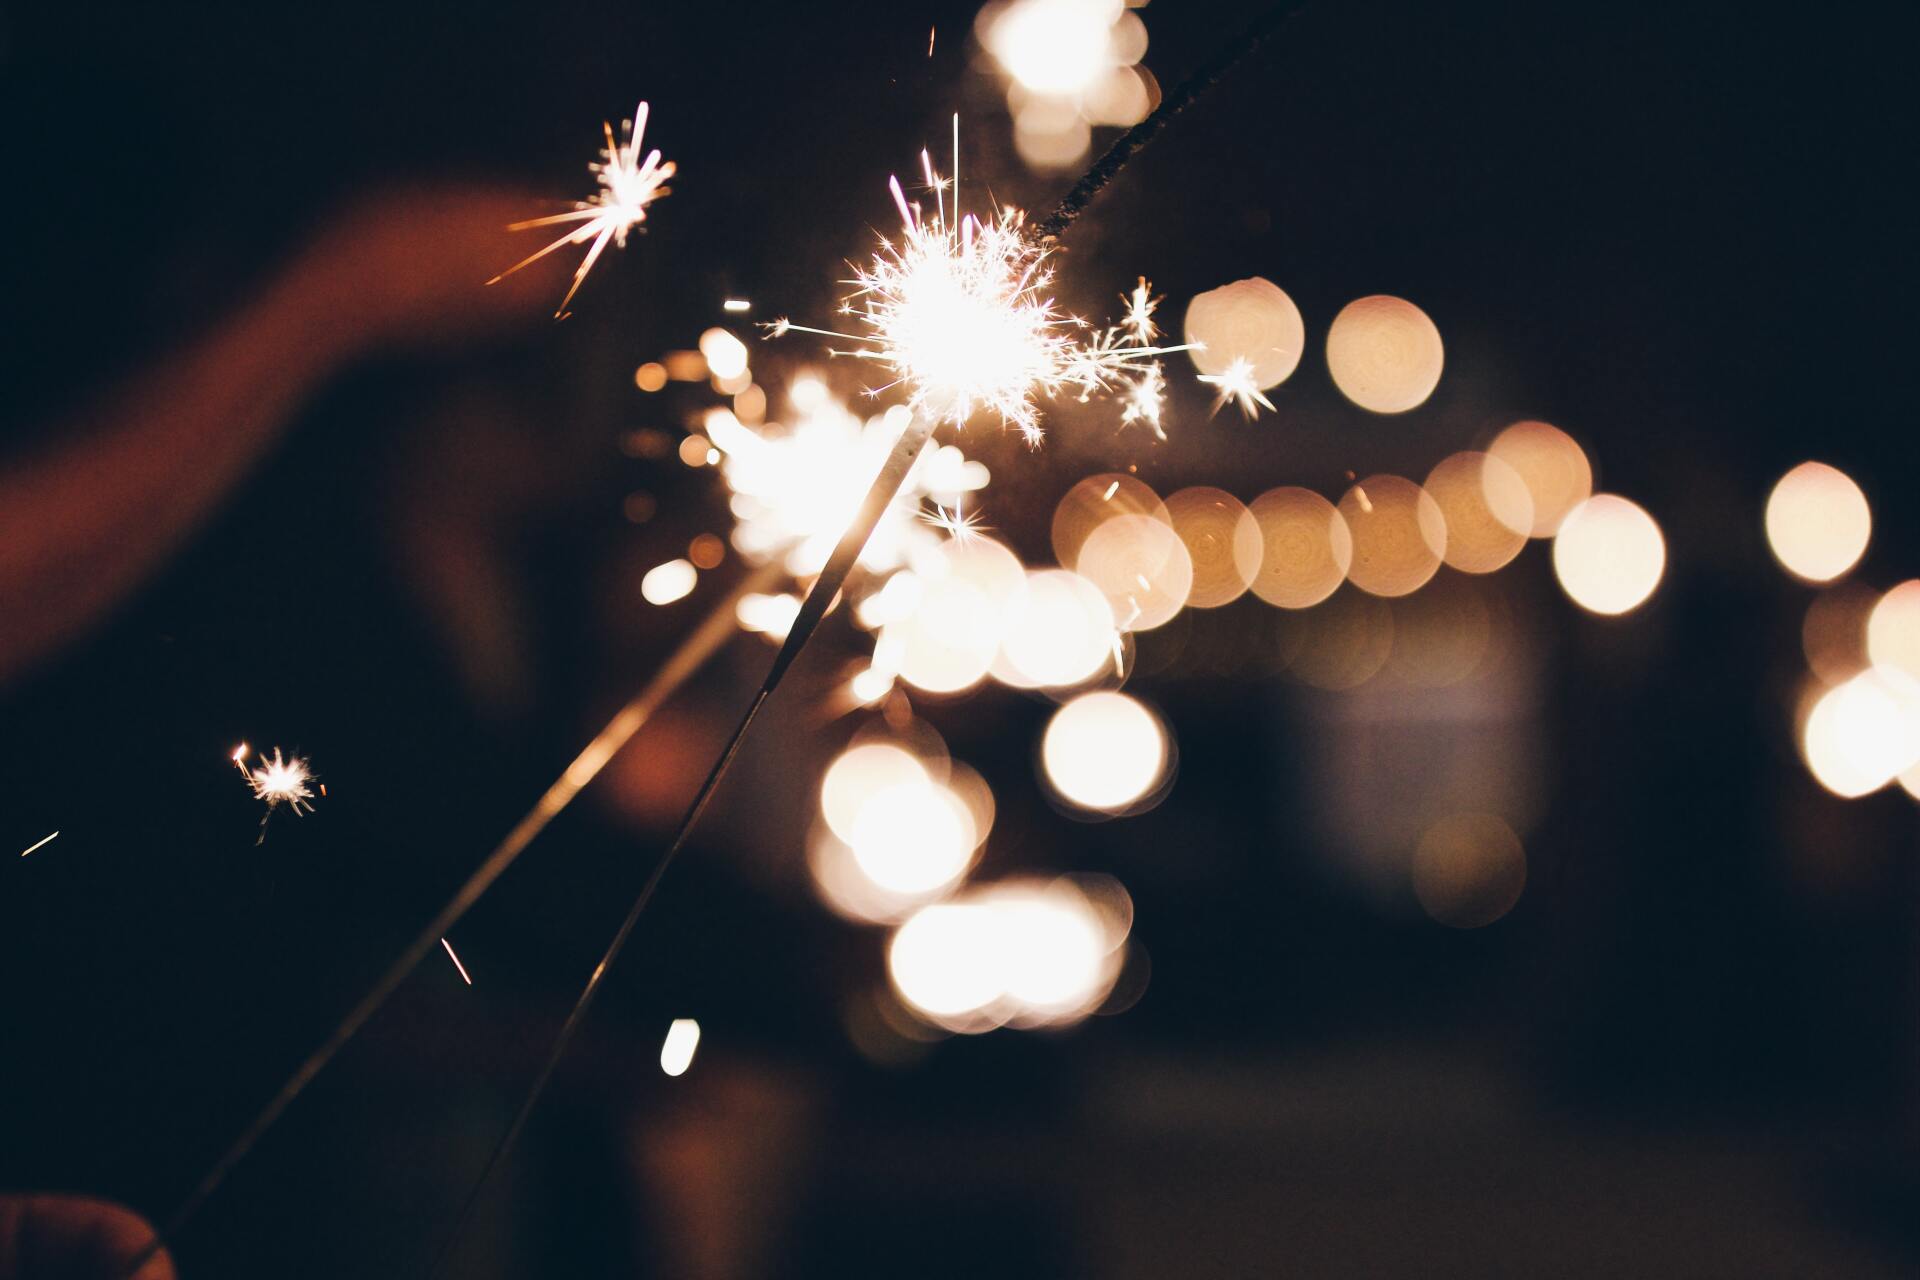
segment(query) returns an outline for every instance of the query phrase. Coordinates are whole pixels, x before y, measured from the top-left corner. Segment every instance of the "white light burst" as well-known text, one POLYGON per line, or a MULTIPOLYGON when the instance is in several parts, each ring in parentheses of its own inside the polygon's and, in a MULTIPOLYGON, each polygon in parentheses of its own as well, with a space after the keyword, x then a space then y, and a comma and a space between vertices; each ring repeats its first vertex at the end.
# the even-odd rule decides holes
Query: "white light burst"
POLYGON ((1251 361, 1239 356, 1222 373, 1213 375, 1200 374, 1198 380, 1218 388, 1214 409, 1216 413, 1230 400, 1236 403, 1246 417, 1251 419, 1257 416, 1256 404, 1272 412, 1275 406, 1264 395, 1254 376, 1254 367, 1251 361))
POLYGON ((1084 322, 1061 312, 1049 294, 1053 278, 1047 250, 1028 239, 1021 211, 1006 207, 987 220, 959 212, 958 180, 939 175, 924 151, 921 164, 934 209, 909 201, 896 177, 888 184, 904 226, 899 240, 885 239, 869 266, 854 266, 854 291, 840 308, 861 330, 852 334, 776 321, 774 334, 798 329, 865 345, 834 353, 881 362, 895 377, 875 393, 903 386, 912 411, 962 427, 978 412, 990 411, 1032 445, 1042 438, 1036 398, 1072 388, 1086 398, 1140 372, 1163 350, 1136 343, 1124 325, 1096 332, 1083 342, 1084 322))
POLYGON ((568 212, 511 224, 509 231, 576 223, 581 224, 487 283, 493 284, 568 244, 590 244, 555 315, 565 315, 566 308, 609 242, 624 249, 628 232, 646 220, 648 205, 671 192, 664 184, 677 172, 675 163, 663 160, 657 147, 641 158, 640 149, 649 114, 649 104, 640 102, 631 121, 623 123, 624 144, 616 142, 611 122, 603 122, 605 141, 601 159, 588 165, 600 184, 600 190, 568 212))
POLYGON ((310 802, 314 794, 309 785, 313 780, 308 761, 300 757, 284 757, 276 747, 271 756, 263 756, 258 768, 249 769, 242 765, 242 771, 252 787, 256 798, 265 802, 270 812, 280 804, 285 802, 298 816, 302 811, 311 812, 313 808, 310 802))

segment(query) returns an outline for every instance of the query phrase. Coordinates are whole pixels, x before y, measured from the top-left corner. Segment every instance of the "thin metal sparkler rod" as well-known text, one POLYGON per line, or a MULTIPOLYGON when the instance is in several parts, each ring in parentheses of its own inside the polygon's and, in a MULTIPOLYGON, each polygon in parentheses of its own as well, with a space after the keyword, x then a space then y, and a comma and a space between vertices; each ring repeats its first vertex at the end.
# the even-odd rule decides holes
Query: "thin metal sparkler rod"
POLYGON ((1120 137, 1067 193, 1048 216, 1032 225, 1030 234, 1035 243, 1044 245, 1057 240, 1109 183, 1178 115, 1272 37, 1286 22, 1308 8, 1313 0, 1282 0, 1263 13, 1192 74, 1164 96, 1159 107, 1120 137))
POLYGON ((932 434, 936 420, 916 413, 904 428, 863 501, 804 600, 768 672, 695 795, 671 842, 647 879, 574 1004, 522 1104, 476 1180, 429 1275, 441 1275, 494 1170, 511 1150, 589 1011, 609 971, 624 948, 667 871, 685 845, 739 751, 753 722, 824 618, 873 533, 932 434))
POLYGON ((441 945, 446 934, 510 867, 538 835, 591 783, 617 753, 652 717, 738 630, 736 607, 743 596, 778 584, 786 570, 776 562, 756 570, 727 594, 671 654, 640 692, 620 709, 427 924, 319 1046, 305 1060, 215 1164, 149 1245, 133 1260, 122 1279, 132 1277, 194 1218, 199 1209, 288 1107, 394 993, 421 960, 441 945))

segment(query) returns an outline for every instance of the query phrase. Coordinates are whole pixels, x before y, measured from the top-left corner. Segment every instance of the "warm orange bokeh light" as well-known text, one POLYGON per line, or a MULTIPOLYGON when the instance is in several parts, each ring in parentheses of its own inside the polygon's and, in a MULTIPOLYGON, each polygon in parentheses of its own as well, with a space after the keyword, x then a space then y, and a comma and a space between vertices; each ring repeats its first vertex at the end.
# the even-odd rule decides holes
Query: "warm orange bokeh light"
POLYGON ((1327 336, 1328 369, 1340 391, 1359 407, 1381 414, 1403 414, 1428 400, 1441 376, 1445 352, 1438 329, 1420 308, 1400 298, 1378 295, 1352 301, 1336 316, 1327 336))
POLYGON ((1533 500, 1517 471, 1502 459, 1486 453, 1458 452, 1434 466, 1423 486, 1441 510, 1446 526, 1445 563, 1466 573, 1490 573, 1510 563, 1524 546, 1533 525, 1533 500))
POLYGON ((1253 593, 1269 604, 1288 609, 1305 609, 1328 598, 1344 581, 1354 556, 1352 535, 1339 511, 1322 496, 1304 488, 1290 486, 1272 489, 1254 500, 1249 509, 1259 529, 1264 547, 1260 566, 1251 585, 1253 593))
POLYGON ((1529 420, 1515 423, 1503 430, 1489 446, 1488 453, 1506 463, 1519 475, 1533 502, 1533 522, 1529 533, 1536 538, 1552 538, 1569 512, 1592 495, 1592 467, 1585 453, 1573 439, 1559 428, 1544 422, 1529 420))
POLYGON ((1360 589, 1381 597, 1395 597, 1410 593, 1429 581, 1440 566, 1447 543, 1447 528, 1439 505, 1419 485, 1402 477, 1376 474, 1355 485, 1342 498, 1338 509, 1352 535, 1353 554, 1347 577, 1360 589))
POLYGON ((1193 580, 1187 603, 1196 608, 1221 607, 1244 595, 1258 573, 1263 555, 1263 541, 1260 527, 1245 505, 1223 490, 1204 486, 1183 489, 1169 496, 1165 504, 1174 529, 1188 550, 1193 580))

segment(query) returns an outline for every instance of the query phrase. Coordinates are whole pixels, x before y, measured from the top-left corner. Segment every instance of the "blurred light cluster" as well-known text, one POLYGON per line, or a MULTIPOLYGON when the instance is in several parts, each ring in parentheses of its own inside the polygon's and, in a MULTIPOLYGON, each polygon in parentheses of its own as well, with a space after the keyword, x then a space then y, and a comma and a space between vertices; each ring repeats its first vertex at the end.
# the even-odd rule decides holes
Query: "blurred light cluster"
POLYGON ((1904 581, 1883 592, 1842 580, 1861 561, 1870 539, 1873 516, 1864 492, 1850 476, 1827 464, 1811 461, 1792 467, 1775 485, 1765 506, 1764 525, 1768 545, 1779 563, 1798 580, 1827 587, 1809 604, 1801 631, 1809 674, 1800 699, 1797 736, 1803 760, 1814 779, 1833 795, 1853 800, 1877 792, 1896 782, 1911 796, 1920 800, 1920 579, 1904 581))
POLYGON ((974 23, 977 37, 1005 80, 1008 110, 1014 121, 1016 147, 1023 160, 1035 170, 1055 170, 1075 166, 1091 149, 1093 126, 1127 127, 1139 122, 1157 105, 1159 90, 1149 73, 1138 66, 1149 43, 1144 23, 1126 0, 996 0, 980 10, 974 23))
POLYGON ((1125 889, 1109 877, 1005 882, 971 888, 965 883, 993 826, 993 792, 976 772, 948 755, 936 732, 919 720, 903 724, 871 726, 834 760, 821 782, 819 819, 809 841, 808 866, 817 894, 837 914, 857 923, 895 926, 888 947, 888 969, 898 997, 921 1018, 945 1030, 976 1033, 1002 1026, 1025 1028, 1074 1022, 1096 1009, 1114 987, 1133 914, 1125 889))
POLYGON ((887 948, 887 969, 895 993, 919 1017, 954 1033, 975 1034, 1006 1026, 1023 1029, 1071 1024, 1095 1012, 1113 990, 1123 966, 1132 917, 1132 902, 1119 883, 1103 876, 1052 880, 1012 880, 974 887, 952 899, 918 909, 895 930, 887 948))

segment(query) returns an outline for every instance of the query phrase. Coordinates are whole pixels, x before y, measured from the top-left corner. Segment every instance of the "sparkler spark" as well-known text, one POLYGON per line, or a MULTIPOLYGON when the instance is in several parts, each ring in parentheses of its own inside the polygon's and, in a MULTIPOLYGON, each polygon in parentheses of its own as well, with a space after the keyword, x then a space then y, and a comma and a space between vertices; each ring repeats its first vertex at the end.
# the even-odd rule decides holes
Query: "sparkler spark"
POLYGON ((600 184, 600 190, 568 212, 511 224, 509 231, 574 223, 581 224, 488 282, 493 284, 568 244, 590 244, 555 315, 559 318, 610 241, 624 250, 628 233, 646 220, 648 204, 671 193, 665 183, 676 173, 677 165, 665 160, 657 147, 641 158, 640 149, 649 114, 649 103, 640 102, 631 120, 623 123, 624 144, 616 142, 611 122, 603 122, 605 142, 601 159, 588 165, 600 184))
POLYGON ((49 843, 61 833, 57 830, 22 851, 20 856, 24 858, 49 843))
POLYGON ((865 345, 833 353, 880 362, 894 377, 874 394, 901 385, 914 412, 960 428, 980 411, 991 412, 1033 446, 1043 437, 1035 398, 1075 387, 1084 399, 1144 370, 1164 350, 1143 345, 1132 337, 1134 323, 1150 324, 1152 301, 1138 301, 1126 324, 1096 331, 1090 341, 1078 337, 1085 323, 1061 312, 1051 295, 1050 251, 1028 236, 1021 211, 1004 207, 987 219, 961 212, 958 183, 958 120, 955 116, 955 177, 938 174, 927 151, 921 157, 925 189, 933 195, 934 209, 908 200, 896 176, 888 181, 904 230, 897 240, 884 237, 870 265, 853 267, 852 292, 839 310, 860 328, 850 334, 777 321, 771 327, 775 337, 796 329, 865 345))
POLYGON ((936 502, 928 509, 923 509, 917 514, 920 521, 944 532, 956 542, 965 544, 986 531, 979 512, 965 512, 961 503, 957 503, 950 509, 936 502))
POLYGON ((1257 416, 1256 404, 1272 412, 1275 407, 1264 395, 1255 380, 1252 362, 1244 357, 1237 357, 1222 373, 1213 375, 1199 374, 1199 381, 1216 386, 1218 391, 1214 407, 1216 413, 1230 400, 1236 403, 1246 417, 1251 419, 1257 416))
POLYGON ((443 947, 464 981, 471 987, 473 981, 465 967, 446 938, 442 937, 440 941, 443 947))
POLYGON ((253 789, 255 797, 265 802, 270 812, 284 801, 298 815, 303 811, 312 812, 310 801, 314 793, 308 785, 313 780, 308 761, 300 757, 283 758, 279 748, 275 748, 271 756, 263 757, 259 768, 248 770, 242 763, 242 770, 253 789))

